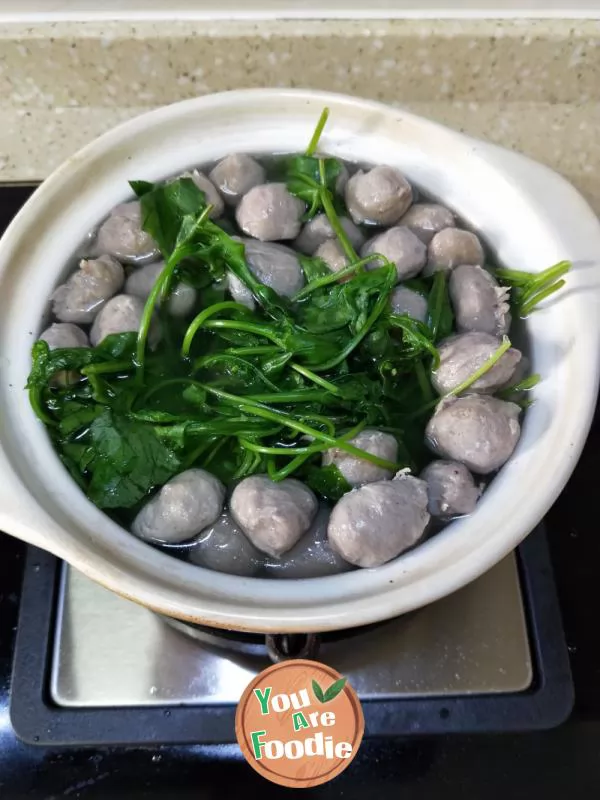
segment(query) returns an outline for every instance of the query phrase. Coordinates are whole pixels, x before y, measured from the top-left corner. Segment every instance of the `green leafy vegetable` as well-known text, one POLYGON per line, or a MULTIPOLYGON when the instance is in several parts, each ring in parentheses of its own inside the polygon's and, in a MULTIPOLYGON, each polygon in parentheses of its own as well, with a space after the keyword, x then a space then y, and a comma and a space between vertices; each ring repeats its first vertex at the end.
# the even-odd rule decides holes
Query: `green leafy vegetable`
POLYGON ((180 470, 180 461, 159 439, 151 426, 140 424, 122 417, 115 416, 112 412, 107 410, 93 421, 89 430, 89 446, 82 456, 86 459, 86 471, 90 476, 88 496, 100 508, 130 507, 138 502, 154 488, 163 484, 180 470))
POLYGON ((310 221, 318 212, 324 212, 344 252, 352 262, 357 261, 358 257, 341 224, 339 216, 344 210, 342 201, 336 194, 337 179, 342 169, 342 163, 334 158, 318 158, 314 156, 330 111, 325 108, 318 122, 306 152, 304 156, 296 156, 283 160, 282 174, 278 177, 285 181, 289 191, 307 204, 308 208, 304 218, 310 221))

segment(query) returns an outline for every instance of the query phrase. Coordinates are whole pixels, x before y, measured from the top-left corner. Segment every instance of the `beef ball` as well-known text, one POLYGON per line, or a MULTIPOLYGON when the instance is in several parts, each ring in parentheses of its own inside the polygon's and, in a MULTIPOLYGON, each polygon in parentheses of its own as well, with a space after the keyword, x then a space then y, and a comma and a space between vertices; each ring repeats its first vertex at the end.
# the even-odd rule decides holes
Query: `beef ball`
POLYGON ((366 172, 359 170, 348 180, 345 190, 345 201, 351 217, 356 224, 393 225, 406 213, 412 201, 412 190, 410 184, 398 169, 390 166, 377 166, 366 172))
POLYGON ((299 481, 290 478, 277 483, 264 475, 253 475, 241 481, 233 491, 230 503, 230 510, 234 520, 258 549, 272 556, 280 556, 291 548, 309 528, 317 511, 318 503, 312 491, 299 481))
POLYGON ((147 540, 174 544, 188 540, 216 521, 221 513, 225 496, 225 488, 216 477, 202 469, 189 469, 169 480, 144 506, 134 519, 131 530, 135 535, 147 540))
POLYGON ((293 239, 298 236, 301 226, 301 219, 304 213, 305 205, 302 201, 290 193, 284 183, 270 183, 255 186, 243 196, 236 210, 236 220, 241 230, 249 236, 262 241, 272 241, 293 239))
POLYGON ((346 561, 361 567, 378 567, 394 558, 417 542, 423 534, 429 521, 427 487, 425 481, 406 475, 402 475, 392 480, 370 483, 343 496, 333 509, 328 528, 329 543, 346 561))
POLYGON ((498 470, 512 455, 520 436, 519 414, 521 410, 518 405, 485 395, 472 394, 460 397, 444 400, 439 404, 426 429, 426 442, 432 451, 443 458, 461 462, 472 472, 485 475, 498 470))

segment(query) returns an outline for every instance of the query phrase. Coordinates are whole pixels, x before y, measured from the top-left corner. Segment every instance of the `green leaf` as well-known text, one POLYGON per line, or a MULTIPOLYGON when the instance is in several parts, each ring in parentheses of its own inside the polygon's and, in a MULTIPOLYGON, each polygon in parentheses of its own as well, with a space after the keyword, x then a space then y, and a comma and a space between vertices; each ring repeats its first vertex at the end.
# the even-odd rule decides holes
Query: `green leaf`
POLYGON ((312 681, 312 689, 314 694, 316 698, 319 702, 323 703, 325 702, 324 695, 323 691, 317 681, 314 678, 312 681))
POLYGON ((97 404, 90 405, 72 401, 66 401, 62 407, 62 411, 63 417, 60 421, 58 427, 62 436, 67 437, 87 427, 101 414, 105 412, 105 407, 101 405, 97 404))
MULTIPOLYGON (((305 180, 307 183, 311 181, 318 185, 321 185, 321 173, 318 157, 302 155, 290 157, 284 160, 282 165, 287 175, 299 180, 305 180)), ((325 186, 331 190, 335 190, 336 181, 342 170, 342 164, 338 159, 330 157, 322 158, 325 180, 325 186)))
POLYGON ((315 279, 331 275, 331 270, 328 266, 322 259, 315 257, 310 257, 305 255, 299 254, 298 259, 299 262, 304 274, 306 282, 309 283, 315 279))
POLYGON ((186 401, 193 405, 204 409, 206 405, 207 395, 206 391, 204 390, 196 384, 191 384, 184 389, 183 396, 186 401))
POLYGON ((277 377, 282 375, 286 366, 293 357, 294 354, 289 352, 284 352, 265 360, 262 364, 262 370, 265 375, 272 379, 276 379, 277 377))
POLYGON ((94 349, 99 361, 103 356, 108 360, 120 361, 128 359, 133 360, 135 352, 136 336, 136 332, 127 332, 118 334, 111 334, 104 338, 94 349))
POLYGON ((223 263, 197 257, 192 257, 185 260, 178 265, 174 275, 174 283, 181 282, 200 290, 206 290, 225 276, 225 267, 223 263))
POLYGON ((288 303, 276 294, 273 289, 259 282, 249 267, 245 258, 245 247, 243 243, 233 239, 214 223, 208 223, 206 237, 210 244, 212 257, 219 259, 226 265, 227 269, 234 273, 251 292, 262 307, 272 318, 281 319, 287 316, 288 310, 288 303))
POLYGON ((324 698, 323 702, 330 702, 341 693, 345 686, 347 682, 347 678, 343 677, 336 681, 328 687, 324 694, 324 698))
POLYGON ((390 294, 398 280, 394 265, 387 265, 375 270, 357 273, 345 283, 330 285, 314 291, 298 306, 298 320, 309 332, 320 334, 338 330, 349 325, 350 332, 354 333, 362 329, 378 301, 390 294))
POLYGON ((130 181, 129 184, 132 189, 138 198, 140 198, 154 189, 155 185, 151 182, 139 180, 134 181, 130 181))
POLYGON ((337 179, 342 169, 342 164, 336 158, 325 158, 321 159, 311 156, 294 156, 285 160, 281 166, 281 177, 285 182, 289 192, 305 202, 308 208, 304 216, 304 220, 311 220, 319 211, 324 210, 322 188, 328 189, 335 197, 335 187, 337 179), (323 165, 321 173, 320 160, 323 165))
POLYGON ((308 467, 303 476, 305 483, 319 495, 332 502, 336 502, 345 494, 349 492, 352 488, 339 470, 335 464, 317 467, 313 466, 308 467))
POLYGON ((541 378, 540 374, 536 373, 526 378, 521 380, 516 383, 496 393, 495 396, 502 399, 509 400, 514 400, 520 393, 529 391, 535 387, 540 382, 541 378))
POLYGON ((157 244, 166 260, 172 255, 177 246, 185 242, 184 233, 189 237, 195 223, 206 208, 205 195, 195 184, 191 178, 182 178, 165 184, 156 184, 150 189, 145 185, 141 196, 142 222, 143 229, 150 234, 157 244))
POLYGON ((205 371, 210 377, 211 382, 215 385, 230 391, 246 394, 264 391, 268 389, 277 392, 278 388, 261 370, 248 359, 226 353, 216 353, 196 360, 194 369, 205 371))
POLYGON ((47 373, 47 365, 51 351, 47 343, 43 340, 37 340, 32 347, 32 366, 28 377, 27 388, 31 388, 39 386, 45 386, 48 380, 47 373))
POLYGON ((316 366, 336 357, 339 353, 345 338, 340 331, 319 335, 297 329, 289 329, 282 334, 282 340, 289 354, 293 355, 306 366, 316 366))
POLYGON ((45 341, 39 340, 32 347, 32 358, 33 362, 27 385, 27 389, 46 386, 55 373, 65 371, 77 371, 83 367, 103 358, 91 348, 80 347, 76 348, 58 348, 51 350, 45 341))
POLYGON ((286 184, 288 191, 296 197, 304 202, 308 208, 303 217, 303 221, 310 221, 322 208, 320 185, 302 176, 290 175, 287 179, 286 184))
POLYGON ((59 452, 59 457, 63 464, 66 468, 75 482, 76 482, 83 491, 87 491, 87 484, 77 461, 72 458, 65 452, 59 452))
POLYGON ((390 325, 401 330, 403 347, 402 358, 413 360, 420 360, 424 355, 429 354, 432 356, 434 369, 439 365, 439 354, 432 340, 432 332, 426 325, 406 315, 390 315, 389 320, 390 325))
POLYGON ((394 265, 389 264, 373 270, 360 273, 342 285, 342 295, 344 300, 351 312, 352 318, 351 331, 356 332, 362 329, 375 305, 383 298, 391 294, 397 282, 397 273, 394 265))
POLYGON ((180 467, 180 462, 173 452, 162 443, 156 435, 152 426, 117 416, 107 409, 102 415, 95 419, 90 428, 90 447, 92 455, 88 468, 91 475, 88 496, 100 508, 127 508, 133 506, 154 488, 162 485, 177 473, 180 467))
POLYGON ((316 334, 320 334, 345 328, 352 320, 352 308, 346 303, 342 284, 336 284, 323 290, 317 290, 302 302, 297 310, 298 322, 309 331, 316 334))

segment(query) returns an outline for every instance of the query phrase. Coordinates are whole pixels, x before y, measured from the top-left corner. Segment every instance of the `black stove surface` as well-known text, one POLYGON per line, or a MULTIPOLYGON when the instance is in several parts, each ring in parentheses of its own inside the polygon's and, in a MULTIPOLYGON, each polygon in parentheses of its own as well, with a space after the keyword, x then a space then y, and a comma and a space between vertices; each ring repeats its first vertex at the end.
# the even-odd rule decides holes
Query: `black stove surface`
MULTIPOLYGON (((540 733, 466 736, 458 735, 416 739, 365 740, 352 767, 330 784, 308 791, 317 797, 363 798, 370 794, 382 800, 402 794, 410 798, 465 797, 490 800, 530 798, 590 798, 600 795, 600 629, 596 615, 600 538, 595 530, 595 517, 589 513, 600 472, 600 419, 598 413, 585 451, 571 481, 545 521, 569 649, 576 694, 575 710, 569 722, 554 730, 540 733)), ((267 783, 244 762, 236 745, 135 748, 56 749, 26 745, 16 739, 8 717, 8 697, 25 546, 6 536, 0 536, 0 799, 58 800, 62 798, 141 800, 153 798, 208 800, 219 797, 274 798, 293 792, 267 783)), ((0 187, 0 228, 4 227, 30 193, 28 187, 0 187)))

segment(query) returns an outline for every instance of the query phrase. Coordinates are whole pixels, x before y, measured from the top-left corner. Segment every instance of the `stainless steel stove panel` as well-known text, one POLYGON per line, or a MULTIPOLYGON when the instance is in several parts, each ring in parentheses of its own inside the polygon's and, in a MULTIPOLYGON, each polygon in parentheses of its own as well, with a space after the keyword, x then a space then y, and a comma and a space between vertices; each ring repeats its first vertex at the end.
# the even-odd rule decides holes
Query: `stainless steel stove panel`
MULTIPOLYGON (((174 629, 148 610, 109 592, 67 566, 63 568, 51 678, 51 696, 57 705, 73 707, 108 707, 236 703, 250 679, 269 663, 266 657, 236 653, 223 648, 201 643, 174 629)), ((515 557, 511 555, 475 582, 451 596, 421 610, 349 638, 323 644, 318 658, 344 673, 362 697, 399 697, 516 692, 526 689, 532 681, 531 659, 515 557)))

